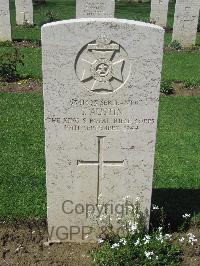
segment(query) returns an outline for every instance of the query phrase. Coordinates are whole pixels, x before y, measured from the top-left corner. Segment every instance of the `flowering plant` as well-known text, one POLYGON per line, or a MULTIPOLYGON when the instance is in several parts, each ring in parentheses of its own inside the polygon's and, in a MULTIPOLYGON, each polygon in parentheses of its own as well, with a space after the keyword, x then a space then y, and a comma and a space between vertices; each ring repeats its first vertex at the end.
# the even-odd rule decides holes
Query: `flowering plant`
MULTIPOLYGON (((147 265, 180 265, 181 259, 181 245, 180 241, 173 242, 172 235, 163 232, 163 227, 159 227, 159 228, 150 233, 147 233, 147 225, 145 215, 140 210, 139 198, 138 200, 137 198, 135 204, 128 204, 133 207, 125 217, 117 217, 116 220, 121 226, 121 230, 117 232, 111 229, 115 228, 111 225, 116 221, 109 221, 109 229, 106 234, 100 234, 100 238, 98 240, 100 247, 92 252, 92 256, 95 263, 99 265, 109 266, 116 265, 132 265, 136 266, 147 265)), ((159 206, 153 206, 153 210, 159 210, 159 206)), ((190 235, 190 239, 194 244, 194 237, 190 235)))

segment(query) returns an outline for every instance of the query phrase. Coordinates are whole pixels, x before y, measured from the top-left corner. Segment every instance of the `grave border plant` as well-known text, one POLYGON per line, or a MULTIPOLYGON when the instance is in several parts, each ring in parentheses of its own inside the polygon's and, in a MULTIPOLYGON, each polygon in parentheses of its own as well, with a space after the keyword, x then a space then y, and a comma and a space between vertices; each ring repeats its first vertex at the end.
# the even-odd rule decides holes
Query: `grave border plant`
POLYGON ((5 82, 11 82, 16 81, 20 79, 20 75, 17 68, 18 68, 19 65, 24 65, 24 60, 23 62, 24 57, 18 48, 15 48, 7 52, 0 55, 0 81, 5 82))
POLYGON ((127 219, 123 220, 118 217, 116 221, 120 222, 124 230, 122 235, 112 231, 112 220, 108 215, 106 218, 104 228, 104 233, 106 226, 108 234, 100 234, 98 240, 98 247, 92 250, 91 255, 94 265, 110 266, 114 265, 127 266, 132 265, 137 266, 144 265, 148 266, 153 265, 171 265, 176 266, 181 265, 183 258, 183 245, 195 245, 198 241, 194 234, 188 232, 185 237, 181 236, 184 231, 184 234, 190 225, 191 214, 185 214, 182 216, 183 224, 179 230, 178 234, 174 235, 170 234, 169 228, 165 228, 165 216, 164 209, 152 204, 151 212, 155 217, 155 219, 160 222, 160 226, 152 227, 148 233, 145 224, 145 219, 140 210, 140 204, 137 198, 135 205, 129 203, 132 208, 131 215, 127 221, 127 219))

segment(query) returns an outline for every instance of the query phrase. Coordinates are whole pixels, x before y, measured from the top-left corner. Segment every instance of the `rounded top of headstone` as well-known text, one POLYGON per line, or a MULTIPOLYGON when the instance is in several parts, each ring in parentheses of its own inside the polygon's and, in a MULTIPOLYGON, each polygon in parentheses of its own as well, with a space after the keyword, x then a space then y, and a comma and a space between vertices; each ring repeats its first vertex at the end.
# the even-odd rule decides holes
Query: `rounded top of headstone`
POLYGON ((164 29, 161 27, 157 25, 140 21, 130 20, 123 19, 109 18, 82 18, 78 19, 73 19, 60 21, 48 23, 42 26, 42 32, 45 28, 50 27, 55 27, 55 26, 79 23, 95 23, 93 22, 99 23, 105 22, 104 23, 126 24, 138 26, 143 27, 151 28, 164 32, 164 29))

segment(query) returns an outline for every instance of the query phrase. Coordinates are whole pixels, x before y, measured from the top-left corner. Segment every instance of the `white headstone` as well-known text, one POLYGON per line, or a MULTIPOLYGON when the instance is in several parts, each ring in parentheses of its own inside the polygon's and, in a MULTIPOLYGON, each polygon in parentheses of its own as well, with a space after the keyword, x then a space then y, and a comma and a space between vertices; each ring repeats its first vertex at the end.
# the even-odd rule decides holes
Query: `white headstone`
POLYGON ((32 0, 15 0, 16 12, 16 21, 17 25, 32 24, 33 24, 33 5, 32 0))
POLYGON ((174 19, 173 32, 172 40, 174 41, 178 41, 181 45, 185 47, 194 45, 196 41, 197 29, 199 13, 200 5, 200 1, 198 0, 177 0, 176 2, 174 19))
POLYGON ((76 0, 76 17, 79 18, 112 18, 114 17, 115 9, 115 0, 76 0))
POLYGON ((168 8, 169 0, 151 0, 151 8, 150 21, 155 24, 164 27, 166 27, 167 23, 168 8))
POLYGON ((0 41, 11 41, 11 29, 10 18, 9 1, 7 0, 1 0, 0 3, 0 41))
POLYGON ((111 19, 80 19, 53 23, 44 25, 42 31, 43 69, 45 121, 47 193, 48 205, 48 225, 50 237, 50 241, 90 241, 94 237, 91 233, 88 238, 84 239, 89 230, 90 222, 87 210, 88 203, 96 207, 108 203, 115 207, 128 195, 134 200, 140 196, 142 210, 150 211, 155 146, 163 48, 164 30, 158 26, 134 21, 111 19))

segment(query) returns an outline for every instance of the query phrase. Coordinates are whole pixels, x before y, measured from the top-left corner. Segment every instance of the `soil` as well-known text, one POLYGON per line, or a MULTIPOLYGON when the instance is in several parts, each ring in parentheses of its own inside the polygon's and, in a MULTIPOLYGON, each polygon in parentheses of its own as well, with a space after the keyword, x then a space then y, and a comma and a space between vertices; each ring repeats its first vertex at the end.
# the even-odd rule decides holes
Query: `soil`
POLYGON ((23 265, 30 266, 34 265, 41 266, 69 266, 82 265, 84 266, 92 264, 91 258, 89 252, 92 248, 91 244, 58 243, 52 244, 48 244, 47 239, 47 231, 45 222, 28 222, 30 223, 22 224, 17 223, 14 225, 10 225, 0 224, 0 265, 3 266, 16 266, 14 265, 25 266, 23 265))
POLYGON ((182 236, 179 236, 179 239, 183 236, 186 240, 186 242, 187 244, 183 244, 183 263, 180 265, 185 266, 200 266, 200 227, 196 228, 191 228, 187 233, 183 234, 182 235, 182 236), (194 234, 197 240, 196 244, 190 245, 192 244, 188 244, 188 233, 189 232, 193 234, 194 234))
MULTIPOLYGON (((26 92, 42 92, 42 82, 39 80, 25 79, 27 80, 22 80, 15 82, 5 83, 7 82, 2 83, 1 81, 0 85, 0 92, 9 92, 13 93, 26 92)), ((185 87, 183 83, 179 82, 180 83, 174 83, 174 93, 169 96, 200 96, 200 86, 189 87, 185 87)))
MULTIPOLYGON (((9 225, 4 222, 0 224, 0 266, 13 266, 17 265, 22 266, 26 265, 29 266, 35 265, 40 266, 74 266, 78 265, 83 266, 92 265, 92 260, 89 254, 89 252, 97 246, 90 244, 60 243, 48 244, 47 239, 48 239, 46 225, 45 221, 32 221, 24 223, 17 222, 9 225)), ((200 238, 200 229, 192 228, 188 231, 193 233, 199 241, 193 245, 190 244, 184 245, 183 263, 180 265, 187 266, 200 266, 200 246, 199 242, 200 238)), ((188 238, 187 234, 185 233, 178 237, 188 238)), ((178 234, 174 234, 175 239, 178 234)))
POLYGON ((164 51, 167 52, 195 52, 200 51, 200 46, 195 46, 191 48, 192 47, 178 49, 178 50, 174 48, 170 47, 170 45, 166 46, 164 46, 164 51))
POLYGON ((24 41, 14 41, 13 44, 14 47, 23 48, 37 48, 41 47, 41 43, 40 41, 36 42, 32 42, 27 40, 22 40, 24 41))
POLYGON ((183 83, 179 82, 181 83, 175 83, 174 86, 174 90, 175 90, 173 95, 180 96, 200 96, 200 86, 189 87, 185 87, 183 83))
POLYGON ((38 92, 42 92, 42 82, 38 80, 26 79, 28 80, 21 80, 16 82, 12 82, 6 83, 8 82, 0 83, 0 92, 9 92, 13 93, 26 92, 34 92, 32 91, 38 92))

